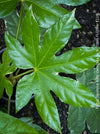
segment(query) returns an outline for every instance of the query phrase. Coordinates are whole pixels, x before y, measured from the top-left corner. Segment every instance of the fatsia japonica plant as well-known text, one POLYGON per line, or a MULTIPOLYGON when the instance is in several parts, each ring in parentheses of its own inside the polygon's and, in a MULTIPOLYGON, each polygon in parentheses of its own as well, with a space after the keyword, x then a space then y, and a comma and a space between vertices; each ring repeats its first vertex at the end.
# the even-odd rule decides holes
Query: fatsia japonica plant
MULTIPOLYGON (((28 103, 33 93, 35 97, 35 103, 38 111, 43 121, 49 126, 60 133, 61 133, 61 129, 59 117, 56 105, 52 96, 51 91, 63 102, 69 104, 73 106, 82 107, 96 107, 97 103, 97 100, 94 94, 85 85, 80 83, 78 80, 74 80, 70 78, 60 76, 59 73, 75 74, 83 72, 94 66, 99 62, 100 58, 100 48, 96 47, 79 47, 64 53, 60 56, 56 56, 57 52, 62 49, 69 40, 73 29, 81 28, 79 24, 75 18, 75 8, 72 12, 65 10, 57 5, 61 3, 74 6, 82 4, 88 2, 88 0, 80 0, 76 1, 72 0, 70 2, 66 0, 53 0, 21 0, 22 5, 21 8, 20 15, 15 11, 11 12, 18 4, 19 0, 14 1, 12 0, 8 1, 2 0, 0 2, 0 17, 4 17, 7 31, 5 34, 5 40, 7 48, 3 54, 2 61, 0 65, 0 97, 2 97, 5 88, 10 101, 12 93, 13 86, 17 83, 16 90, 16 113, 20 110, 28 103), (24 73, 19 73, 20 68, 24 70, 24 73), (11 5, 6 8, 4 8, 7 4, 11 5), (97 55, 98 57, 99 60, 97 60, 97 55)), ((27 124, 27 119, 24 119, 24 124, 22 121, 1 112, 0 113, 0 119, 1 123, 0 128, 2 133, 14 133, 19 134, 26 133, 30 134, 35 133, 37 134, 48 133, 41 129, 42 128, 37 128, 38 126, 27 124), (20 129, 16 130, 17 123, 19 128, 20 129), (10 118, 9 122, 5 121, 10 118), (14 123, 13 127, 10 125, 14 123), (23 131, 22 127, 26 129, 23 131)), ((10 110, 10 106, 8 104, 8 114, 10 110)), ((100 103, 97 104, 100 105, 100 103)))
MULTIPOLYGON (((87 123, 87 126, 90 131, 90 132, 94 133, 98 133, 99 134, 100 132, 100 107, 95 108, 97 109, 89 108, 85 108, 79 107, 79 108, 72 106, 69 107, 68 125, 68 126, 71 133, 78 134, 82 133, 82 132, 85 128, 85 123, 87 123), (75 119, 75 123, 74 121, 75 119), (77 123, 77 127, 76 125, 77 123)), ((98 98, 99 101, 100 99, 100 73, 97 72, 97 70, 100 70, 100 64, 99 64, 95 67, 97 68, 90 68, 90 69, 85 71, 81 73, 76 75, 77 80, 78 80, 89 88, 98 98), (97 83, 98 85, 98 90, 97 87, 97 83)))
MULTIPOLYGON (((71 34, 71 33, 75 19, 74 17, 75 11, 66 15, 60 19, 51 27, 46 31, 44 38, 43 44, 41 46, 39 42, 40 40, 40 32, 38 24, 35 19, 32 12, 32 5, 27 12, 23 20, 21 33, 23 42, 24 44, 24 48, 19 42, 19 41, 7 34, 5 36, 6 43, 9 54, 13 62, 18 68, 25 69, 30 69, 24 73, 25 76, 20 79, 17 85, 16 98, 16 111, 18 111, 24 107, 29 101, 33 93, 35 96, 35 101, 37 109, 41 117, 45 123, 55 130, 59 132, 61 131, 60 128, 60 123, 57 109, 54 101, 50 92, 51 89, 60 99, 62 101, 65 103, 70 104, 74 106, 91 107, 91 106, 95 107, 96 105, 96 99, 95 97, 89 89, 77 81, 74 80, 70 78, 61 77, 59 74, 60 72, 64 72, 68 74, 73 74, 81 72, 89 68, 94 66, 97 62, 97 55, 99 51, 100 53, 100 48, 92 47, 93 48, 85 47, 80 47, 73 50, 71 50, 59 56, 55 56, 55 55, 68 41, 71 34)), ((18 75, 20 76, 16 76, 13 78, 16 78, 23 75, 23 74, 18 75)))

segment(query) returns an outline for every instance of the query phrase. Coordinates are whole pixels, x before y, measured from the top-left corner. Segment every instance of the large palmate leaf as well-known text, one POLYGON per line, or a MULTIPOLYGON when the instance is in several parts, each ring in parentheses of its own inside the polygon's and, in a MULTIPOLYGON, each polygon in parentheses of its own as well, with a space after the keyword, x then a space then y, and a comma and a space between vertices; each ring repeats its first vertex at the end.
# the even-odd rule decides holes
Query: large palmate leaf
POLYGON ((57 131, 60 132, 60 125, 59 118, 56 106, 51 94, 50 95, 50 90, 52 90, 63 102, 76 106, 81 106, 85 107, 96 106, 96 101, 95 97, 89 89, 83 85, 79 83, 79 82, 69 78, 61 77, 58 72, 73 73, 78 73, 83 71, 93 66, 97 63, 96 57, 97 59, 97 54, 98 54, 100 59, 99 51, 100 53, 100 49, 95 47, 90 48, 88 47, 80 47, 65 53, 64 54, 59 56, 55 56, 56 52, 63 48, 64 46, 68 41, 70 37, 73 27, 75 19, 74 16, 74 10, 73 12, 66 15, 61 18, 50 28, 46 31, 44 38, 43 44, 41 46, 40 43, 40 32, 39 27, 34 17, 33 18, 32 8, 29 8, 24 18, 22 25, 22 31, 21 31, 23 43, 24 43, 24 47, 22 47, 20 43, 15 39, 9 35, 5 35, 6 42, 10 56, 15 64, 18 68, 26 69, 30 69, 31 74, 26 75, 18 82, 16 96, 16 110, 19 111, 22 107, 26 105, 30 99, 32 94, 35 94, 35 102, 39 113, 41 117, 44 121, 47 124, 52 128, 57 131))
POLYGON ((8 52, 9 51, 5 50, 2 57, 2 65, 0 62, 0 99, 2 97, 4 90, 5 87, 6 91, 6 92, 8 96, 11 96, 12 94, 13 86, 9 80, 5 77, 5 75, 13 73, 16 69, 15 65, 11 63, 13 62, 12 61, 8 54, 8 52))
POLYGON ((7 15, 15 9, 17 5, 19 0, 0 0, 0 18, 1 18, 7 15))
MULTIPOLYGON (((29 125, 18 119, 2 112, 0 112, 0 134, 42 134, 38 129, 33 126, 35 125, 31 126, 33 125, 29 125)), ((44 130, 45 133, 43 134, 47 134, 46 133, 44 130)))
MULTIPOLYGON (((59 3, 54 4, 56 3, 54 1, 46 0, 41 0, 43 1, 39 0, 35 1, 37 0, 26 0, 24 3, 24 11, 25 9, 27 10, 31 4, 32 6, 32 10, 34 14, 34 16, 35 16, 38 23, 39 23, 40 27, 44 28, 48 28, 54 24, 59 18, 68 13, 69 13, 69 11, 64 9, 57 5, 59 3)), ((77 29, 81 27, 79 23, 78 23, 76 19, 74 23, 73 29, 77 29)))
MULTIPOLYGON (((85 121, 87 124, 87 126, 90 131, 90 132, 95 133, 100 133, 100 108, 95 109, 91 108, 79 108, 71 106, 70 106, 69 110, 68 123, 69 130, 70 130, 72 134, 78 134, 82 133, 82 132, 85 128, 85 121)), ((97 72, 97 69, 99 72, 100 68, 100 64, 99 66, 96 67, 98 68, 92 68, 82 73, 78 74, 77 75, 77 79, 82 83, 88 87, 90 88, 93 93, 98 94, 95 92, 98 92, 99 99, 98 97, 99 101, 100 100, 100 73, 97 72), (98 90, 97 87, 97 82, 98 84, 98 90), (99 77, 99 80, 96 79, 98 79, 99 77)))

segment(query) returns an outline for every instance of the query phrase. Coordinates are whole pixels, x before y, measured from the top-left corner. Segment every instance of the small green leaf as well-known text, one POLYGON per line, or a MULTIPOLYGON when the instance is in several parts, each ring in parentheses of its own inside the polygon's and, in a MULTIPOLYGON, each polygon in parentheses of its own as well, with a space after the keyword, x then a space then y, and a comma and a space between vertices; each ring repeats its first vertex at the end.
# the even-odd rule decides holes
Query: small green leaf
POLYGON ((5 77, 4 83, 1 83, 5 85, 4 86, 6 90, 7 95, 10 97, 12 96, 13 90, 13 86, 11 82, 5 77))
POLYGON ((3 54, 2 59, 2 65, 0 62, 0 99, 2 97, 4 90, 5 87, 6 91, 6 92, 9 97, 11 97, 13 90, 13 86, 11 82, 5 77, 5 75, 13 73, 16 69, 16 67, 12 62, 12 61, 9 56, 8 53, 7 49, 6 49, 3 54))
POLYGON ((1 67, 2 74, 6 75, 9 74, 13 73, 16 69, 16 67, 12 62, 11 58, 9 56, 7 49, 6 49, 3 54, 2 59, 3 63, 2 64, 2 69, 1 67))
POLYGON ((5 77, 1 75, 0 76, 0 99, 2 97, 4 90, 5 89, 8 96, 11 97, 13 92, 13 86, 11 82, 5 77))
POLYGON ((3 134, 39 134, 39 132, 32 127, 33 126, 28 125, 25 123, 16 118, 2 112, 0 112, 0 133, 3 134))
POLYGON ((20 0, 14 0, 16 1, 12 0, 0 0, 0 18, 1 18, 7 15, 15 9, 19 1, 20 0))

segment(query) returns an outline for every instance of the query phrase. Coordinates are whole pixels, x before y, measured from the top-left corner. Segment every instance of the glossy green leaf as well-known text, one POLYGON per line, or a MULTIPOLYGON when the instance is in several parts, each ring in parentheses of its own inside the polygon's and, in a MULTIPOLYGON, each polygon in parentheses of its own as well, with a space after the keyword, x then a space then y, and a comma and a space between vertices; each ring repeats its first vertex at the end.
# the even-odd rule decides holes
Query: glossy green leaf
MULTIPOLYGON (((10 15, 5 17, 4 19, 5 21, 6 31, 11 35, 14 37, 16 37, 17 29, 18 29, 19 17, 18 13, 15 11, 13 11, 10 15)), ((21 42, 22 42, 21 33, 19 32, 18 40, 21 42)), ((20 30, 21 32, 21 28, 20 26, 20 30)))
POLYGON ((20 120, 31 126, 36 129, 39 133, 40 134, 48 134, 46 131, 37 125, 32 123, 33 121, 34 120, 30 117, 24 117, 20 118, 20 120))
POLYGON ((23 21, 22 26, 22 31, 21 33, 23 41, 25 48, 30 55, 32 60, 33 61, 29 61, 34 64, 33 65, 34 67, 37 63, 36 58, 37 60, 37 55, 38 55, 37 53, 39 48, 40 34, 40 30, 38 25, 35 19, 34 17, 33 19, 33 14, 32 10, 29 10, 26 14, 23 21), (27 37, 27 33, 28 31, 28 35, 27 37))
POLYGON ((39 0, 35 1, 36 0, 27 0, 25 1, 30 1, 35 2, 35 3, 40 5, 41 6, 42 5, 45 9, 45 7, 48 8, 53 7, 53 5, 58 4, 64 4, 74 6, 81 5, 86 3, 90 1, 91 0, 53 0, 55 1, 51 0, 41 0, 43 1, 39 0))
POLYGON ((25 123, 16 118, 2 112, 0 112, 0 134, 41 134, 36 130, 32 127, 33 126, 28 125, 25 123))
POLYGON ((31 73, 31 74, 24 76, 19 82, 18 87, 17 85, 16 101, 16 109, 19 110, 24 106, 25 106, 30 99, 33 92, 35 95, 35 100, 38 111, 41 116, 41 117, 45 122, 48 125, 52 128, 59 132, 60 132, 60 127, 59 118, 56 106, 54 101, 49 91, 51 89, 46 88, 46 84, 45 86, 43 85, 41 85, 45 87, 42 89, 40 88, 42 88, 40 84, 41 84, 38 78, 38 74, 36 73, 31 73), (20 89, 23 89, 24 87, 24 92, 20 89), (22 100, 22 103, 20 103, 20 99, 22 100), (21 98, 23 96, 24 94, 24 98, 21 98), (23 84, 24 82, 24 86, 23 84), (27 92, 28 90, 28 94, 27 92), (28 84, 29 83, 31 84, 28 84), (42 90, 44 91, 41 91, 42 90))
POLYGON ((16 110, 18 111, 26 105, 30 99, 32 94, 35 94, 35 100, 36 106, 41 117, 45 123, 55 130, 59 132, 60 132, 60 123, 58 114, 56 106, 54 101, 50 93, 50 89, 51 90, 64 102, 70 104, 74 106, 78 106, 87 107, 96 106, 96 99, 92 92, 86 87, 77 81, 74 80, 69 78, 61 77, 58 72, 76 73, 81 72, 93 66, 97 63, 97 62, 96 58, 98 53, 99 57, 100 57, 99 51, 100 53, 100 49, 96 47, 88 48, 90 47, 80 47, 70 51, 60 56, 55 56, 56 52, 63 48, 64 46, 68 41, 70 37, 73 27, 75 19, 74 17, 75 11, 72 12, 67 14, 61 18, 51 27, 47 30, 44 36, 44 40, 42 45, 40 45, 39 38, 39 28, 35 19, 33 15, 31 7, 30 7, 26 14, 22 24, 22 38, 24 43, 24 47, 22 47, 20 43, 15 39, 9 35, 6 34, 5 39, 6 39, 6 43, 9 51, 10 56, 17 67, 24 69, 28 69, 31 68, 31 73, 27 75, 26 75, 18 82, 16 94, 16 110), (32 67, 34 70, 34 72, 32 72, 32 67), (28 24, 29 26, 26 25, 28 24), (34 28, 33 26, 34 23, 34 28), (68 63, 68 68, 67 66, 68 63), (68 69, 71 68, 70 70, 68 69))
MULTIPOLYGON (((85 121, 87 124, 87 126, 90 131, 90 132, 95 133, 100 133, 100 108, 95 109, 91 108, 79 108, 71 106, 70 106, 69 110, 68 123, 68 127, 72 134, 78 134, 82 133, 82 132, 85 128, 85 121)), ((77 73, 77 78, 78 80, 89 88, 90 88, 93 93, 98 94, 96 93, 97 91, 97 78, 99 78, 98 82, 99 86, 99 90, 98 92, 100 93, 100 72, 97 76, 97 68, 92 68, 82 73, 78 74, 77 73)), ((100 70, 100 65, 98 65, 98 70, 100 70)), ((99 96, 99 101, 100 99, 100 95, 99 96)))
POLYGON ((71 133, 72 134, 81 134, 85 129, 85 119, 84 121, 85 115, 86 113, 85 108, 79 108, 81 107, 77 108, 79 107, 70 106, 68 112, 68 128, 71 133))
MULTIPOLYGON (((56 21, 60 19, 59 18, 68 13, 69 13, 69 11, 64 9, 57 5, 53 4, 55 2, 53 1, 50 2, 50 0, 46 1, 46 0, 41 1, 39 0, 35 1, 37 0, 28 0, 28 1, 26 0, 24 4, 24 9, 25 9, 27 10, 32 3, 32 10, 34 14, 34 16, 35 16, 38 23, 39 23, 40 27, 44 28, 48 28, 54 24, 55 24, 56 21)), ((77 20, 75 20, 74 24, 73 29, 76 29, 81 28, 81 27, 77 20)))
POLYGON ((72 134, 79 134, 83 132, 85 128, 85 121, 87 124, 87 126, 90 132, 94 134, 100 133, 100 124, 99 126, 100 122, 100 107, 99 109, 87 108, 79 108, 71 106, 70 106, 69 110, 68 113, 69 111, 68 122, 68 127, 71 133, 72 134))
POLYGON ((6 91, 6 92, 9 97, 11 97, 13 90, 13 86, 9 80, 5 77, 5 75, 13 73, 16 69, 15 65, 11 63, 13 62, 12 61, 8 54, 8 52, 9 51, 5 50, 2 57, 2 64, 0 64, 0 99, 2 97, 4 90, 5 87, 6 91))
MULTIPOLYGON (((52 62, 51 64, 49 61, 47 69, 48 67, 53 68, 51 67, 56 68, 56 71, 59 72, 65 72, 69 74, 79 73, 84 71, 94 66, 95 66, 95 63, 96 65, 98 61, 97 60, 97 50, 100 51, 100 48, 93 47, 89 48, 91 47, 78 47, 78 48, 71 50, 66 53, 63 54, 58 57, 55 57, 53 61, 52 62)), ((100 59, 100 53, 99 51, 98 55, 99 61, 100 59)))
MULTIPOLYGON (((57 20, 64 15, 70 12, 56 5, 51 9, 46 10, 41 7, 44 6, 44 2, 42 6, 42 3, 40 7, 44 10, 44 12, 43 17, 41 19, 38 17, 42 17, 41 16, 40 10, 38 16, 36 16, 37 19, 37 17, 39 18, 38 22, 39 20, 40 28, 41 26, 46 28, 45 29, 44 31, 47 31, 45 30, 57 21, 55 20, 57 20), (50 21, 54 21, 51 23, 47 22, 47 25, 45 21, 46 20, 48 20, 49 22, 50 16, 49 18, 48 13, 46 12, 51 12, 51 15, 50 15, 52 19, 50 21), (48 15, 45 15, 44 17, 44 14, 46 14, 48 15), (47 19, 46 17, 47 16, 47 19)), ((18 13, 15 11, 14 11, 8 16, 7 16, 4 18, 5 22, 6 29, 8 33, 14 37, 16 37, 17 29, 18 29, 19 17, 18 13)), ((81 28, 81 27, 77 20, 75 20, 74 24, 73 29, 76 29, 81 28)), ((19 32, 18 40, 21 42, 22 42, 22 40, 20 32, 19 32)), ((36 11, 37 13, 37 8, 35 8, 34 11, 34 16, 36 11)), ((29 3, 29 6, 32 2, 33 1, 27 3, 29 3)), ((23 9, 24 10, 25 10, 25 6, 26 8, 25 4, 23 9)), ((21 25, 20 27, 20 31, 21 31, 21 25)), ((23 12, 24 15, 24 11, 23 11, 23 12)), ((37 2, 36 0, 35 2, 37 2)), ((39 8, 39 5, 38 6, 39 8)))
POLYGON ((0 0, 0 18, 1 18, 7 15, 15 9, 19 1, 20 0, 0 0))
POLYGON ((11 82, 5 77, 4 76, 4 80, 2 84, 3 84, 5 89, 6 89, 6 93, 10 98, 12 96, 13 90, 13 86, 11 82))
POLYGON ((2 72, 3 75, 5 75, 13 73, 16 69, 16 67, 12 62, 11 58, 10 58, 7 50, 5 50, 2 57, 2 63, 3 61, 2 65, 2 68, 0 68, 1 69, 0 72, 2 72))
POLYGON ((13 90, 13 86, 11 82, 5 77, 0 75, 0 99, 2 96, 5 88, 6 89, 6 93, 10 98, 12 96, 13 90))
POLYGON ((87 114, 86 116, 86 120, 88 128, 90 131, 90 132, 98 134, 96 133, 100 133, 100 108, 96 109, 92 109, 88 108, 90 109, 86 110, 87 114))
MULTIPOLYGON (((53 3, 54 5, 54 3, 57 4, 64 4, 72 6, 76 6, 84 4, 90 1, 91 0, 54 0, 53 3)), ((40 0, 38 0, 38 1, 39 1, 40 0)))
POLYGON ((7 43, 11 44, 15 44, 12 46, 13 45, 9 45, 9 48, 10 56, 17 67, 25 69, 32 68, 33 68, 33 66, 31 62, 30 63, 30 59, 32 59, 33 55, 31 58, 31 54, 28 53, 26 49, 23 49, 22 45, 15 39, 8 35, 7 37, 6 35, 6 41, 10 41, 7 43), (14 57, 14 61, 13 59, 14 57), (20 61, 19 59, 20 57, 20 61), (17 50, 19 51, 16 51, 17 50))

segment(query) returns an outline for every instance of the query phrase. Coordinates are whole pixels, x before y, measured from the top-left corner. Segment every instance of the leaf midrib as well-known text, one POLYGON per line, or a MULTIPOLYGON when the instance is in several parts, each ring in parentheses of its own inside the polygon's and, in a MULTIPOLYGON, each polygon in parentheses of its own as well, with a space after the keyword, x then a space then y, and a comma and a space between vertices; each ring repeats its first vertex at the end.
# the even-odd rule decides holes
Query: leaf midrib
POLYGON ((61 31, 62 30, 60 30, 55 39, 50 46, 45 54, 45 56, 44 54, 39 64, 38 63, 38 68, 40 65, 44 60, 49 52, 53 45, 56 41, 59 36, 59 35, 61 31))
MULTIPOLYGON (((66 84, 61 84, 63 83, 56 81, 58 80, 53 79, 49 76, 42 72, 38 70, 39 74, 40 73, 47 78, 57 83, 62 87, 63 87, 69 91, 74 93, 76 97, 77 96, 81 96, 77 94, 77 90, 73 90, 75 89, 71 90, 73 89, 69 90, 70 88, 71 87, 64 85, 66 84), (75 94, 75 92, 76 92, 76 93, 75 94)), ((67 78, 67 79, 71 79, 72 78, 67 78)), ((84 94, 83 97, 84 98, 85 98, 84 94)), ((52 91, 54 90, 52 89, 51 89, 52 91)), ((55 77, 56 77, 56 76, 55 75, 55 77)), ((59 75, 59 77, 60 77, 60 76, 59 75)), ((72 79, 72 80, 73 80, 74 79, 72 79)), ((82 91, 83 91, 83 90, 82 89, 82 91)))
MULTIPOLYGON (((36 58, 37 57, 36 54, 35 45, 34 47, 35 44, 33 38, 32 36, 32 43, 34 55, 35 63, 35 67, 37 63, 36 58)), ((31 31, 31 35, 33 35, 32 32, 32 28, 31 31)), ((35 20, 34 19, 34 21, 35 21, 35 20)), ((32 21, 31 20, 31 22, 32 22, 32 21)))
MULTIPOLYGON (((44 60, 45 59, 49 52, 52 47, 58 38, 60 34, 61 34, 66 24, 67 25, 70 19, 70 18, 72 16, 68 17, 68 19, 67 19, 67 23, 65 23, 62 21, 62 23, 64 23, 63 25, 61 25, 60 29, 59 29, 59 32, 57 34, 56 38, 55 38, 46 52, 45 55, 43 55, 43 57, 41 58, 41 60, 37 67, 39 67, 44 60)), ((57 22, 59 25, 60 21, 57 22)), ((54 55, 55 55, 55 52, 54 55)), ((54 25, 55 26, 55 25, 54 25)), ((55 27, 54 27, 55 28, 55 27)), ((50 29, 51 30, 51 29, 50 29)))
MULTIPOLYGON (((62 86, 62 83, 58 82, 57 80, 53 79, 47 75, 42 72, 38 70, 39 74, 40 73, 47 78, 57 83, 62 86)), ((66 88, 66 85, 63 85, 64 88, 66 88)), ((51 90, 52 90, 52 89, 51 88, 51 90)))
MULTIPOLYGON (((47 100, 47 97, 44 94, 43 88, 41 83, 42 83, 38 73, 37 73, 38 76, 38 79, 40 84, 41 90, 44 100, 47 100)), ((47 103, 46 104, 47 107, 48 107, 48 109, 50 108, 48 107, 47 103)), ((48 101, 46 101, 44 103, 48 101)), ((49 111, 51 111, 49 110, 49 111)))

